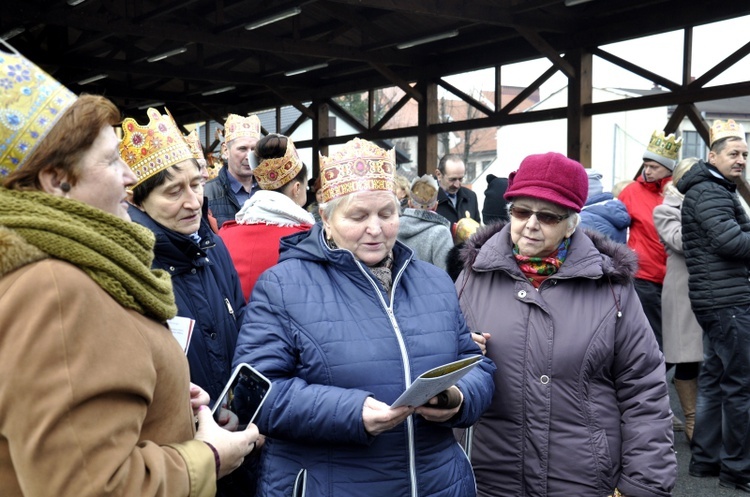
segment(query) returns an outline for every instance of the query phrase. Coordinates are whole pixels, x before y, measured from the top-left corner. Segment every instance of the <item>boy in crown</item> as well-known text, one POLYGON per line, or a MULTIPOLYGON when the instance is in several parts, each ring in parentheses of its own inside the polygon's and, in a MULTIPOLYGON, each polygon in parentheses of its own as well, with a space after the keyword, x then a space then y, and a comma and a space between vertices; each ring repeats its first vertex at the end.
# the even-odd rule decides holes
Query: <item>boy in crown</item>
POLYGON ((738 200, 736 182, 743 180, 748 154, 748 147, 743 127, 731 120, 726 122, 716 121, 710 129, 710 151, 707 161, 700 161, 689 170, 677 184, 677 189, 685 195, 682 207, 682 226, 683 246, 689 277, 689 295, 693 311, 704 332, 704 357, 698 381, 698 397, 696 407, 695 428, 691 444, 690 475, 697 477, 719 477, 719 485, 750 493, 750 281, 750 220, 738 200))
POLYGON ((665 137, 664 131, 655 131, 643 156, 642 173, 637 179, 623 190, 618 198, 624 203, 631 218, 628 246, 638 254, 638 270, 635 276, 635 288, 645 313, 653 330, 660 348, 662 348, 661 304, 661 292, 666 270, 666 253, 658 235, 653 218, 653 209, 663 202, 662 190, 671 180, 672 172, 677 162, 679 150, 682 144, 682 138, 677 139, 671 134, 665 137))

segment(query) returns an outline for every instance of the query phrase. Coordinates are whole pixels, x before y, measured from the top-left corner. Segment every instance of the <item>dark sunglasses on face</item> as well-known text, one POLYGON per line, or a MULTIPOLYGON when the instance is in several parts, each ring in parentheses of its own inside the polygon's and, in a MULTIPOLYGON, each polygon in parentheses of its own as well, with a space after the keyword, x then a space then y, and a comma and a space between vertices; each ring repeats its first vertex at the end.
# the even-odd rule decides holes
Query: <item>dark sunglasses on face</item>
POLYGON ((565 219, 569 218, 570 214, 560 215, 548 212, 536 211, 512 205, 509 209, 511 216, 522 221, 528 220, 533 215, 535 215, 538 222, 544 225, 553 226, 558 224, 565 219))

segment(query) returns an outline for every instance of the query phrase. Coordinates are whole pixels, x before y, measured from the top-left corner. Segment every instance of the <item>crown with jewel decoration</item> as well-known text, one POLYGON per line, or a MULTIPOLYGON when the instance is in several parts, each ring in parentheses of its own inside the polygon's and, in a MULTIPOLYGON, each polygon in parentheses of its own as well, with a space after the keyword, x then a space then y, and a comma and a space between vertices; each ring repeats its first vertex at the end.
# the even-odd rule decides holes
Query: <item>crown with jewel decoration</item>
POLYGON ((322 202, 327 202, 333 199, 352 193, 362 191, 395 191, 395 153, 393 149, 387 151, 366 140, 355 138, 345 144, 341 150, 328 157, 320 155, 322 202))
POLYGON ((657 130, 653 132, 652 136, 643 157, 644 160, 652 160, 662 165, 671 171, 675 167, 678 157, 679 151, 682 145, 682 138, 675 138, 674 134, 665 135, 664 131, 657 130))
POLYGON ((717 119, 710 128, 710 142, 709 147, 713 146, 715 142, 723 138, 734 137, 745 139, 745 131, 743 126, 731 119, 730 119, 725 122, 717 119))
POLYGON ((276 190, 284 186, 296 177, 302 168, 303 164, 299 157, 295 147, 291 139, 287 137, 287 143, 284 157, 265 159, 261 160, 259 165, 253 169, 253 175, 261 188, 264 190, 276 190))
POLYGON ((246 117, 234 114, 229 114, 225 123, 223 134, 224 138, 227 143, 236 138, 242 136, 246 136, 251 138, 260 139, 261 137, 261 124, 259 119, 256 115, 244 116, 246 117))
POLYGON ((123 138, 119 146, 119 152, 121 157, 134 173, 137 179, 135 187, 162 170, 186 160, 193 159, 193 154, 185 139, 171 115, 163 115, 153 108, 148 108, 147 113, 150 120, 146 126, 141 126, 133 118, 127 118, 122 122, 123 138))
POLYGON ((197 130, 193 130, 187 135, 185 135, 185 139, 190 149, 193 156, 196 160, 206 160, 204 155, 203 150, 202 144, 198 135, 197 130))
POLYGON ((28 158, 64 113, 78 99, 75 95, 48 74, 20 54, 0 52, 0 176, 5 176, 22 167, 28 158))

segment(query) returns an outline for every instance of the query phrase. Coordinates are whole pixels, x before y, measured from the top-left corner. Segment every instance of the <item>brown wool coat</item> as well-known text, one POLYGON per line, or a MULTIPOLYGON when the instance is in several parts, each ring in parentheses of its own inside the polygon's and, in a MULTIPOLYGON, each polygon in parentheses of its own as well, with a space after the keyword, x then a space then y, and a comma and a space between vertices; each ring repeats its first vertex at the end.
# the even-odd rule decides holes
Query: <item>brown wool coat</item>
POLYGON ((47 258, 11 231, 0 227, 0 426, 0 495, 4 497, 61 496, 214 496, 216 487, 213 454, 203 442, 194 440, 194 423, 189 401, 189 375, 186 359, 167 327, 120 305, 79 268, 59 260, 47 258))

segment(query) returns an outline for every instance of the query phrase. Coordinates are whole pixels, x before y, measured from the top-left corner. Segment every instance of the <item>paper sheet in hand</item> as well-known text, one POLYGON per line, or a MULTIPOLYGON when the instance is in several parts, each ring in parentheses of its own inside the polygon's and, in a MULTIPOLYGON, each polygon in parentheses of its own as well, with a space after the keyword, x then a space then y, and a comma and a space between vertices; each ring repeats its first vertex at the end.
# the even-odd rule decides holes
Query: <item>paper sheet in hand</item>
POLYGON ((454 385, 478 363, 482 359, 483 355, 475 355, 434 368, 420 375, 411 385, 390 407, 393 408, 406 405, 409 406, 420 406, 425 404, 431 398, 446 389, 454 385))

